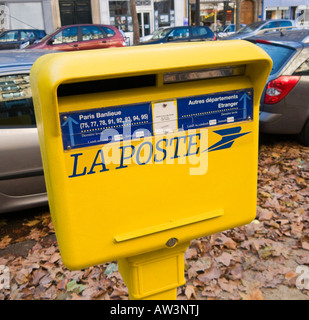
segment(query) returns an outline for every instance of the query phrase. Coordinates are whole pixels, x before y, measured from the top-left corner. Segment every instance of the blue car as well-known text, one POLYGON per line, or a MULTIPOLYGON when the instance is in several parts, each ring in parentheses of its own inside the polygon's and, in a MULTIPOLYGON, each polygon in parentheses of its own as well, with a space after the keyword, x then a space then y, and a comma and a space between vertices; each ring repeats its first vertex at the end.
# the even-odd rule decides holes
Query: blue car
POLYGON ((32 29, 17 29, 15 30, 9 30, 4 32, 0 34, 0 50, 17 49, 22 49, 31 44, 32 44, 46 36, 46 34, 44 30, 32 29))
POLYGON ((210 28, 206 26, 180 26, 176 27, 171 27, 162 29, 161 32, 155 33, 153 37, 149 40, 140 44, 142 45, 154 44, 165 43, 183 42, 200 41, 211 41, 216 40, 216 36, 210 28))

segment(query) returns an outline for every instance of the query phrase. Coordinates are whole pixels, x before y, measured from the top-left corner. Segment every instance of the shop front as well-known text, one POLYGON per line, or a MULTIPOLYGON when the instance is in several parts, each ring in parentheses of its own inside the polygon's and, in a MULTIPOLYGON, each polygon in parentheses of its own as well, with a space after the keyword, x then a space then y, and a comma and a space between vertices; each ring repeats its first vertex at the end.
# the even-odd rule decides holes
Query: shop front
MULTIPOLYGON (((161 27, 174 26, 176 15, 180 23, 177 24, 182 26, 185 15, 185 0, 178 1, 172 0, 136 0, 136 9, 138 18, 140 38, 150 34, 155 30, 161 27)), ((130 8, 130 1, 128 0, 115 1, 107 0, 101 0, 102 7, 108 8, 108 15, 106 14, 102 23, 105 23, 114 25, 119 29, 123 31, 128 39, 129 44, 132 44, 133 34, 133 21, 130 8)))

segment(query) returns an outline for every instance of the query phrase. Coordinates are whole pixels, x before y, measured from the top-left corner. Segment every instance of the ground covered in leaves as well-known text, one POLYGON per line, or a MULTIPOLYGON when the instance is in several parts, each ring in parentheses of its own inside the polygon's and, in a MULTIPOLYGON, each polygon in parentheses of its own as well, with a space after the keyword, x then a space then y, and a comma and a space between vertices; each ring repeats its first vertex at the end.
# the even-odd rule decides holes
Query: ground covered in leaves
MULTIPOLYGON (((178 300, 200 300, 205 299, 224 300, 309 300, 309 148, 302 147, 296 141, 282 138, 273 139, 269 142, 265 143, 260 147, 259 162, 257 215, 253 222, 247 225, 192 241, 185 255, 185 268, 186 284, 178 289, 178 300), (299 273, 299 265, 303 268, 303 274, 299 273)), ((117 262, 112 262, 78 271, 70 271, 63 266, 48 209, 45 208, 22 213, 0 216, 0 266, 5 266, 9 268, 10 281, 9 286, 0 285, 0 300, 52 299, 65 300, 124 300, 129 299, 127 289, 117 268, 117 262)))

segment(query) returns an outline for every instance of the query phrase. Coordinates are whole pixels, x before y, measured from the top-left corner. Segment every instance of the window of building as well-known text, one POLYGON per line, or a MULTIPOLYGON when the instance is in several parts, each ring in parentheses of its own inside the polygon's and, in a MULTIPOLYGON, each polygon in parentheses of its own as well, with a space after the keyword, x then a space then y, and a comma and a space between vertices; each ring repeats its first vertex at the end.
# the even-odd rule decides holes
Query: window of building
POLYGON ((130 4, 129 0, 124 0, 120 1, 109 1, 110 19, 110 23, 118 28, 124 32, 133 32, 133 27, 132 18, 130 10, 130 4))
POLYGON ((175 24, 174 0, 154 0, 155 21, 155 29, 157 29, 161 27, 170 26, 174 26, 175 24))

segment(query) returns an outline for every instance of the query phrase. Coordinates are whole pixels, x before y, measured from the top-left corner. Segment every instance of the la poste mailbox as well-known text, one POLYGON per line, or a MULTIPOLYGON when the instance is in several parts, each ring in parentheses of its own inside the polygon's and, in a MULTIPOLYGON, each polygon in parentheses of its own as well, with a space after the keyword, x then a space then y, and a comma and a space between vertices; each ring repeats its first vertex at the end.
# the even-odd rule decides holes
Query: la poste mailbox
POLYGON ((120 271, 129 289, 130 297, 136 299, 168 299, 176 297, 176 288, 184 283, 184 253, 192 239, 249 223, 255 218, 256 210, 259 104, 260 97, 272 65, 270 58, 259 47, 244 41, 224 41, 219 42, 142 46, 46 55, 38 59, 31 71, 31 83, 51 214, 64 264, 72 270, 118 259, 120 271))

